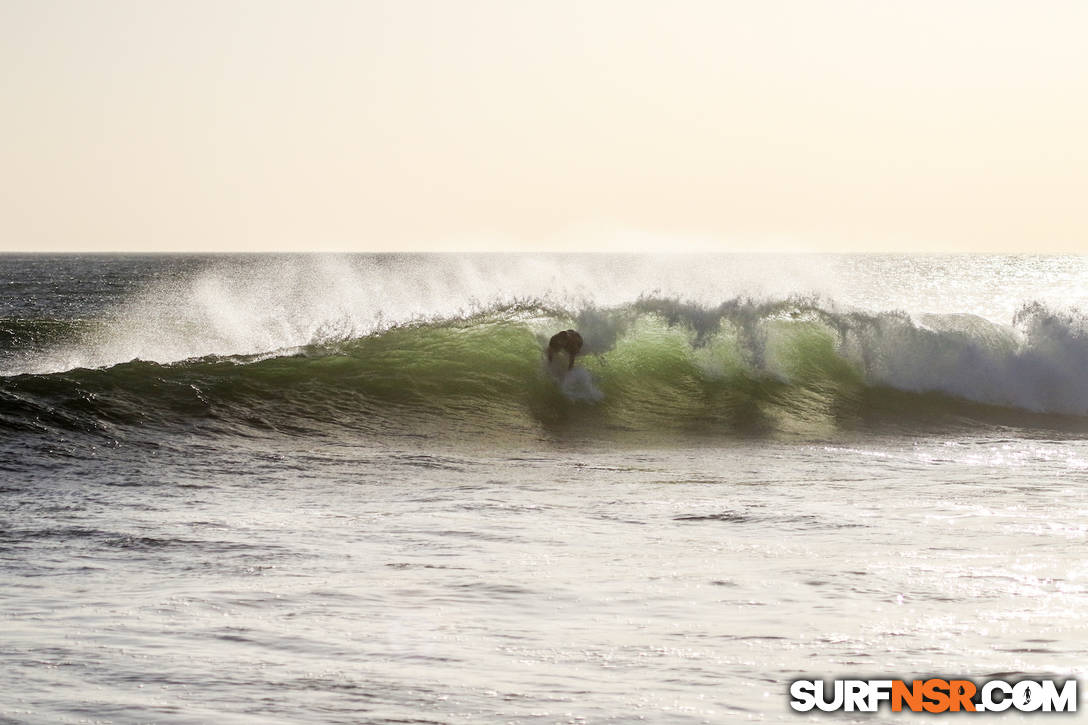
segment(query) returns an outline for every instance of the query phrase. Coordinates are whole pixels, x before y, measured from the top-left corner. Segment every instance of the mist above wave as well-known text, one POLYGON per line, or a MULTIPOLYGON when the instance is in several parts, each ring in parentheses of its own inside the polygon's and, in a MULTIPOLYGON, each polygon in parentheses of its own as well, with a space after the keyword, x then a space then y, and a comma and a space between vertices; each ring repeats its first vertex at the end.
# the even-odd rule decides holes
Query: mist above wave
MULTIPOLYGON (((119 302, 106 315, 71 328, 71 339, 59 341, 54 330, 45 349, 8 361, 4 374, 45 374, 78 368, 101 368, 140 359, 165 364, 211 356, 274 357, 309 349, 308 354, 368 354, 350 343, 408 325, 472 326, 488 315, 523 324, 540 345, 554 326, 578 326, 587 340, 586 354, 608 355, 638 328, 637 320, 655 320, 687 342, 675 349, 674 361, 696 361, 700 375, 721 376, 723 369, 752 378, 794 383, 830 358, 848 367, 863 384, 916 393, 937 392, 976 402, 1043 412, 1088 414, 1088 324, 1077 310, 1028 300, 1007 316, 1013 289, 1032 291, 1051 273, 1070 274, 1077 259, 943 258, 876 258, 809 256, 674 257, 571 255, 390 255, 354 257, 229 257, 217 259, 187 274, 148 280, 140 292, 119 302), (936 275, 947 278, 939 298, 920 282, 936 275), (891 309, 880 306, 891 299, 905 304, 891 309)), ((687 374, 666 366, 665 376, 687 374)), ((440 345, 427 354, 447 355, 440 345)), ((18 322, 20 335, 32 323, 18 322)))
POLYGON ((45 373, 83 367, 101 367, 137 359, 163 363, 210 355, 252 355, 359 337, 408 322, 447 319, 518 303, 567 308, 620 305, 646 295, 674 296, 714 305, 725 295, 781 295, 816 286, 821 276, 799 261, 787 284, 780 273, 754 261, 731 263, 713 271, 692 264, 690 258, 631 256, 486 255, 372 255, 359 257, 302 255, 289 257, 230 257, 212 261, 200 270, 174 278, 149 281, 141 292, 119 303, 87 332, 68 344, 59 344, 5 372, 45 373))
POLYGON ((825 308, 873 313, 905 311, 918 320, 925 314, 971 314, 997 324, 1011 325, 1016 309, 1035 300, 1055 310, 1088 303, 1080 281, 1088 271, 1088 261, 1081 258, 972 257, 820 255, 535 255, 459 255, 259 256, 208 258, 201 264, 175 272, 166 262, 104 313, 84 321, 79 334, 62 341, 50 332, 48 344, 0 362, 0 373, 43 373, 82 367, 101 367, 136 359, 165 363, 209 355, 253 355, 360 337, 407 322, 450 319, 517 304, 572 311, 623 306, 645 298, 677 299, 711 311, 727 300, 777 301, 795 298, 818 299, 825 308))

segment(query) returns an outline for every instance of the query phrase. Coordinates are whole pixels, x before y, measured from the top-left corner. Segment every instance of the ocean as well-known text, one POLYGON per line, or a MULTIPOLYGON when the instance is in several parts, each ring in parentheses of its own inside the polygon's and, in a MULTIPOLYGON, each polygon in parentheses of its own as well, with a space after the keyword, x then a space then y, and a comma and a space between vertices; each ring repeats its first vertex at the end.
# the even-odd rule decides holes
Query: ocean
POLYGON ((1088 311, 1088 257, 852 255, 508 255, 0 256, 0 721, 16 723, 538 723, 917 722, 905 713, 802 715, 789 707, 791 680, 845 677, 1083 678, 1088 660, 1088 311), (549 336, 567 327, 579 330, 586 344, 567 376, 543 360, 549 336))

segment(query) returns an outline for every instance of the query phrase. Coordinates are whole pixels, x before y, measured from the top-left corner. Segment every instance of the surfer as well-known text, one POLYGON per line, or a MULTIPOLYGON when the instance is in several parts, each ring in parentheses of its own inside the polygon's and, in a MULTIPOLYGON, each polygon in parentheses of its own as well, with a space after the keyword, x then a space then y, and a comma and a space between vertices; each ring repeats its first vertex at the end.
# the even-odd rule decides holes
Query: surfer
POLYGON ((559 332, 550 338, 548 346, 547 357, 550 364, 557 353, 565 351, 568 355, 569 361, 568 370, 573 369, 575 358, 582 347, 583 343, 582 336, 576 331, 572 329, 570 329, 559 332))

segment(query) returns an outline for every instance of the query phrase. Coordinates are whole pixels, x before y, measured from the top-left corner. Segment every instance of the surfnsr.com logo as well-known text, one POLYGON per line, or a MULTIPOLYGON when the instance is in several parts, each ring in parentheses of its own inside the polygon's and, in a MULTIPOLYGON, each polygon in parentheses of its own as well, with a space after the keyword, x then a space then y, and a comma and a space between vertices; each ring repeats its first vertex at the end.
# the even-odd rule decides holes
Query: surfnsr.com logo
POLYGON ((993 678, 978 685, 971 680, 931 678, 924 680, 872 679, 837 679, 829 683, 819 680, 795 680, 790 685, 790 705, 795 711, 806 712, 816 709, 823 711, 876 712, 885 702, 894 713, 905 711, 934 713, 955 712, 1002 712, 1010 709, 1023 712, 1075 712, 1077 708, 1077 681, 1044 679, 1010 682, 993 678))

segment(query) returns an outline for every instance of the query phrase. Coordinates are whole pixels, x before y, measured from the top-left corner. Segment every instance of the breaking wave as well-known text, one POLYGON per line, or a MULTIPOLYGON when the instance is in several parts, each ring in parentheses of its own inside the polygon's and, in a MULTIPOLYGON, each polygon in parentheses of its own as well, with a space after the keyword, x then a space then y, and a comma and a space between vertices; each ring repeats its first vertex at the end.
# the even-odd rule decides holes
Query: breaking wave
MULTIPOLYGON (((497 305, 483 310, 358 330, 353 328, 310 331, 311 343, 234 355, 208 355, 161 363, 139 360, 51 372, 15 370, 0 378, 0 430, 37 434, 85 433, 122 441, 138 430, 176 429, 243 435, 477 436, 667 434, 721 435, 826 434, 841 431, 932 429, 941 426, 1000 425, 1088 430, 1088 320, 1076 311, 1058 312, 1038 303, 1023 306, 1008 326, 968 314, 922 315, 846 312, 814 299, 790 298, 761 302, 738 298, 713 306, 650 296, 623 305, 569 309, 538 301, 497 305), (555 329, 578 327, 587 343, 572 375, 557 380, 543 363, 541 351, 555 329)), ((53 344, 65 335, 87 334, 55 320, 5 322, 0 347, 53 344)))

